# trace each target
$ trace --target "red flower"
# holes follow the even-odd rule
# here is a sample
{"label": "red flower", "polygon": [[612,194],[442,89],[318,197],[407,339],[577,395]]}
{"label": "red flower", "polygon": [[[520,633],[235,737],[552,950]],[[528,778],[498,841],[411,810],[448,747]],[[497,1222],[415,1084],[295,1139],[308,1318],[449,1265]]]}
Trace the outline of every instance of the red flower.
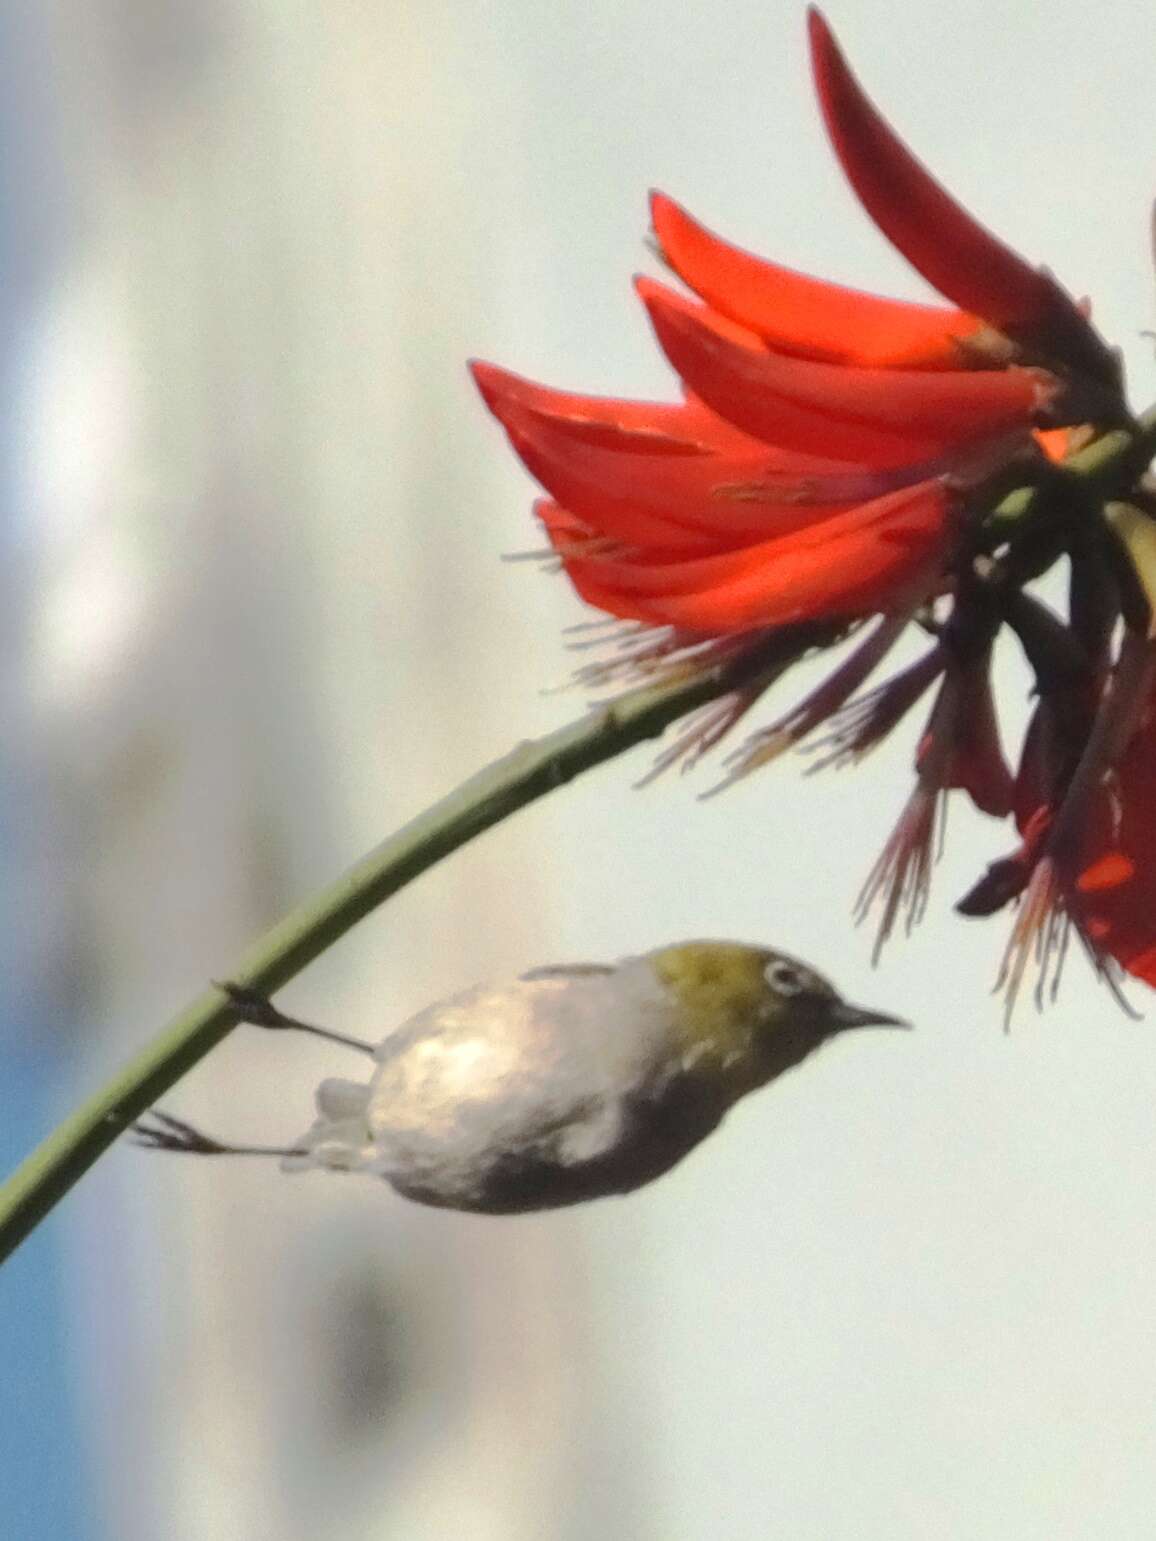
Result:
{"label": "red flower", "polygon": [[[903,904],[914,919],[926,898],[937,812],[953,787],[996,818],[1010,810],[1014,789],[1002,755],[989,681],[991,652],[1011,599],[1040,566],[1029,524],[1009,535],[988,522],[1003,493],[1018,482],[1049,488],[1072,436],[1131,421],[1122,400],[1118,359],[1049,272],[1031,267],[962,209],[895,136],[858,86],[821,15],[812,10],[809,21],[815,85],[831,141],[854,190],[877,225],[949,303],[937,306],[885,299],[797,273],[727,244],[660,192],[651,196],[653,229],[661,256],[693,298],[643,277],[636,284],[659,343],[682,385],[682,399],[664,404],[565,394],[480,362],[472,366],[478,386],[524,464],[549,495],[535,506],[554,555],[585,602],[630,627],[609,659],[582,671],[587,681],[684,671],[757,650],[772,632],[800,626],[801,648],[840,639],[876,620],[829,681],[731,757],[729,780],[746,773],[833,719],[826,761],[847,762],[865,754],[938,678],[941,686],[916,760],[917,788],[862,896],[883,900],[885,937]],[[1071,815],[1061,816],[1084,744],[1077,733],[1075,749],[1048,771],[1048,830],[972,895],[976,913],[1031,887]],[[760,676],[695,719],[659,763],[696,758],[747,712],[772,680]],[[856,695],[915,617],[938,637],[927,658],[869,695]],[[1061,906],[1089,936],[1123,932],[1079,898],[1091,857],[1056,880]],[[1086,703],[1101,685],[1115,599],[1100,628],[1098,663],[1080,675]],[[1017,809],[1029,795],[1030,768],[1020,768]],[[1066,547],[1066,536],[1046,545],[1044,566]],[[1064,500],[1040,493],[1045,512]]]}
{"label": "red flower", "polygon": [[485,364],[473,365],[479,388],[525,463],[551,496],[537,509],[563,565],[583,598],[622,619],[714,637],[749,632],[799,619],[856,619],[909,609],[941,588],[954,546],[959,487],[1032,450],[1031,430],[1065,421],[1066,364],[1104,351],[1080,312],[1051,278],[1030,268],[959,209],[891,134],[854,83],[821,16],[811,13],[811,36],[817,88],[834,145],[870,213],[933,282],[968,308],[933,307],[883,299],[810,278],[742,252],[718,239],[662,194],[651,197],[655,233],[665,261],[706,303],[690,300],[646,278],[637,282],[660,344],[683,382],[686,398],[669,406],[556,393]]}

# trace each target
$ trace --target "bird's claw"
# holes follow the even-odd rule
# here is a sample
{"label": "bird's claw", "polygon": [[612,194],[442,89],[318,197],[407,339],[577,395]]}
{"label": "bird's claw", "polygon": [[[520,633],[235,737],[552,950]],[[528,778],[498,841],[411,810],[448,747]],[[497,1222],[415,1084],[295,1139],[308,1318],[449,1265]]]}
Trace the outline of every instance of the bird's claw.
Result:
{"label": "bird's claw", "polygon": [[130,1127],[134,1143],[145,1148],[165,1151],[209,1155],[228,1153],[226,1146],[197,1130],[182,1120],[159,1110],[153,1110],[147,1118],[136,1121]]}

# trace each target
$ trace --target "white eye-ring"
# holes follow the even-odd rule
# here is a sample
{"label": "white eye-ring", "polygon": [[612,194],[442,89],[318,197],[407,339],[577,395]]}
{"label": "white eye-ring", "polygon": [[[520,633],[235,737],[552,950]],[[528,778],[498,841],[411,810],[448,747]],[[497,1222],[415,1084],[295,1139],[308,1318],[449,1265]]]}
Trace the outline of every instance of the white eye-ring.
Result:
{"label": "white eye-ring", "polygon": [[801,971],[792,963],[779,959],[767,965],[764,976],[768,984],[780,995],[791,996],[804,992],[807,987],[806,980]]}

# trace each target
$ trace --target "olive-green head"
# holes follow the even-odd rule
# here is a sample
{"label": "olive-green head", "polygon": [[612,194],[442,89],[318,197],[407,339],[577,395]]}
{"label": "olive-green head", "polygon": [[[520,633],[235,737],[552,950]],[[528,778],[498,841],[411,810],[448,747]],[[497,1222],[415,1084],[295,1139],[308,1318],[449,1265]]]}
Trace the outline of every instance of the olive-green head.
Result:
{"label": "olive-green head", "polygon": [[649,956],[656,974],[674,1000],[677,1029],[686,1054],[700,1066],[702,1073],[734,1081],[736,1091],[760,1085],[798,1062],[832,1036],[847,1029],[869,1026],[908,1027],[892,1014],[848,1004],[825,978],[794,957],[766,948],[731,942],[694,941],[661,949]]}

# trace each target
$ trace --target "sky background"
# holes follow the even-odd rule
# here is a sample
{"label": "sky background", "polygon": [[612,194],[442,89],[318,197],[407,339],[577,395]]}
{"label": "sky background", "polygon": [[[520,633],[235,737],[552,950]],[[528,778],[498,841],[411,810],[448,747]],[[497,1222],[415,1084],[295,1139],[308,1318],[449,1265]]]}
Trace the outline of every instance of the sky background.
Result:
{"label": "sky background", "polygon": [[[406,4],[104,1],[11,26],[26,114],[2,153],[13,208],[7,354],[17,412],[7,463],[13,536],[9,608],[20,620],[5,689],[22,730],[7,781],[33,848],[14,871],[9,1059],[5,1123],[24,1146],[282,911],[487,759],[578,714],[561,629],[584,616],[562,581],[497,558],[535,544],[530,485],[472,392],[462,362],[475,355],[562,387],[630,397],[674,392],[629,277],[648,270],[646,189],[657,185],[730,240],[802,270],[886,294],[929,297],[856,206],[827,148],[808,80],[802,7],[772,3]],[[965,922],[950,909],[1010,834],[953,801],[927,919],[871,968],[872,935],[849,911],[909,791],[916,715],[857,771],[808,777],[796,757],[703,804],[713,767],[636,792],[647,749],[588,776],[426,876],[285,993],[294,1010],[372,1037],[454,988],[550,961],[612,958],[697,934],[765,941],[814,961],[852,999],[902,1013],[918,1031],[849,1037],[738,1109],[718,1135],[651,1191],[562,1215],[493,1222],[419,1212],[372,1186],[113,1155],[59,1211],[27,1272],[0,1281],[11,1343],[40,1344],[0,1435],[44,1426],[8,1471],[27,1540],[297,1541],[326,1523],[350,1538],[547,1538],[1051,1541],[1148,1538],[1155,1499],[1156,1040],[1146,991],[1128,992],[1146,1020],[1127,1019],[1074,953],[1055,1007],[1021,1006],[1009,1035],[992,992],[1009,921]],[[828,13],[860,79],[916,151],[980,218],[1081,296],[1125,355],[1136,408],[1156,394],[1148,212],[1156,185],[1155,20],[1130,5],[1023,7],[847,3]],[[235,1035],[168,1103],[236,1138],[290,1138],[308,1123],[312,1084],[336,1069],[328,1051]],[[1027,681],[1009,649],[997,674],[1009,747],[1024,723]],[[802,696],[812,673],[780,685],[764,716]]]}

